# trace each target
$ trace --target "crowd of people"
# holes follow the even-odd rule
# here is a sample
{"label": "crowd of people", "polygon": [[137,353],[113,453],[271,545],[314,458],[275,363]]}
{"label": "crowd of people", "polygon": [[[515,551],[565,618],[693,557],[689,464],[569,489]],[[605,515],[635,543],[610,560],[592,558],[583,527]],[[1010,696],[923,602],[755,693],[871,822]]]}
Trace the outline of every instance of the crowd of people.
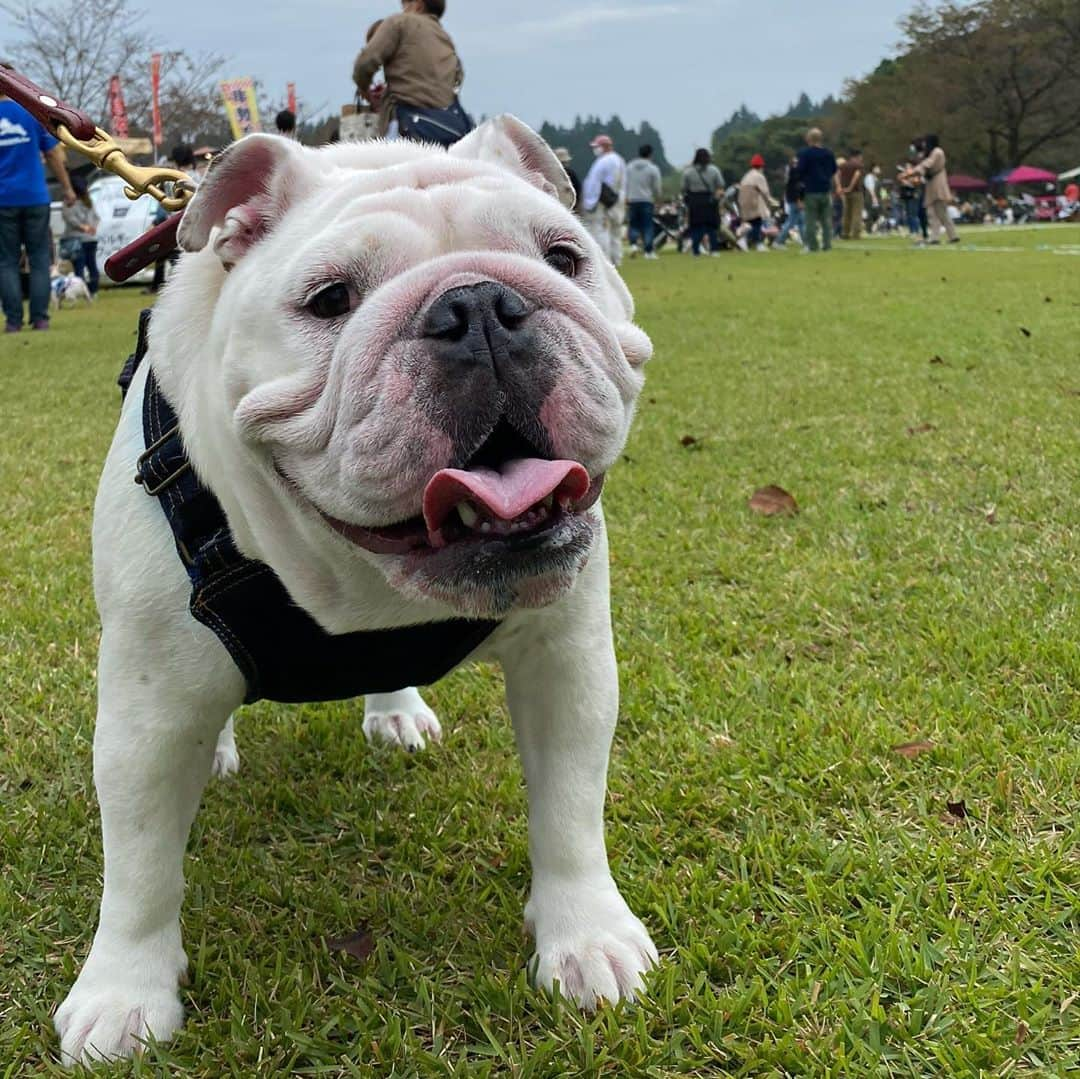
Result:
{"label": "crowd of people", "polygon": [[929,246],[959,242],[955,224],[1010,223],[1032,220],[1080,220],[1080,185],[1073,181],[1058,195],[1053,184],[1041,199],[1026,195],[969,196],[958,200],[950,186],[945,150],[934,133],[914,139],[907,154],[887,180],[879,163],[868,164],[858,147],[838,156],[824,144],[823,132],[815,126],[806,133],[804,146],[788,160],[774,198],[760,153],[752,156],[741,179],[729,185],[706,148],[699,149],[681,176],[679,198],[664,200],[660,194],[662,179],[653,161],[653,147],[642,146],[636,159],[626,163],[603,134],[591,142],[595,158],[581,183],[566,147],[554,148],[580,194],[577,211],[604,251],[617,265],[627,244],[630,254],[656,258],[656,249],[668,242],[699,257],[724,251],[762,251],[787,248],[793,239],[804,252],[829,251],[835,240],[860,240],[863,236],[908,232],[916,244]]}
{"label": "crowd of people", "polygon": [[615,150],[608,135],[598,135],[591,144],[595,157],[583,180],[579,180],[566,147],[554,148],[579,194],[578,213],[605,253],[618,265],[626,243],[632,256],[640,251],[647,258],[656,258],[656,248],[669,241],[696,256],[717,254],[724,249],[761,252],[786,248],[794,238],[804,252],[831,251],[834,239],[857,240],[864,235],[907,229],[918,243],[958,242],[954,220],[974,220],[979,211],[968,205],[957,208],[949,187],[946,154],[933,133],[915,140],[891,183],[884,179],[880,165],[868,165],[857,147],[838,157],[824,143],[823,131],[815,127],[807,132],[804,146],[788,161],[778,193],[774,198],[760,153],[752,156],[741,179],[729,185],[707,149],[699,149],[682,174],[679,199],[662,201],[662,176],[653,161],[653,147],[642,145],[637,158],[627,163]]}

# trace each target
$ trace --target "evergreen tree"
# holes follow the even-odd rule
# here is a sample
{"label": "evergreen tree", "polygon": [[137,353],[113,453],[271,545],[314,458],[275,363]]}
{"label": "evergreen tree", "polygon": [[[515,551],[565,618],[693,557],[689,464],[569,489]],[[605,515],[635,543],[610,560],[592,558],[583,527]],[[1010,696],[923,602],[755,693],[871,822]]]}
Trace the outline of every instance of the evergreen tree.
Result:
{"label": "evergreen tree", "polygon": [[593,159],[593,152],[588,143],[597,135],[603,133],[612,137],[615,150],[627,160],[637,157],[640,145],[648,144],[653,147],[653,160],[665,175],[672,173],[674,169],[666,157],[661,133],[650,123],[644,120],[638,128],[627,127],[617,114],[606,120],[594,115],[583,118],[578,116],[571,127],[562,127],[546,121],[541,125],[539,134],[551,147],[566,146],[573,158],[573,168],[583,177]]}

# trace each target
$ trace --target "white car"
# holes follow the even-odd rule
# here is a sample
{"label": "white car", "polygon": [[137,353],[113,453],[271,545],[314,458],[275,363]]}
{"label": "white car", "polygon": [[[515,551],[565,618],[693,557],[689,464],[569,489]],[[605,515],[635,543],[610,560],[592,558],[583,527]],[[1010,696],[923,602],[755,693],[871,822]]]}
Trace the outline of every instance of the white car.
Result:
{"label": "white car", "polygon": [[[94,207],[99,217],[97,259],[103,283],[109,282],[104,270],[106,260],[117,251],[132,242],[154,225],[158,204],[149,194],[132,201],[124,194],[125,183],[119,176],[103,175],[91,182],[88,189]],[[153,278],[153,263],[149,267],[130,278],[130,282],[149,283]]]}

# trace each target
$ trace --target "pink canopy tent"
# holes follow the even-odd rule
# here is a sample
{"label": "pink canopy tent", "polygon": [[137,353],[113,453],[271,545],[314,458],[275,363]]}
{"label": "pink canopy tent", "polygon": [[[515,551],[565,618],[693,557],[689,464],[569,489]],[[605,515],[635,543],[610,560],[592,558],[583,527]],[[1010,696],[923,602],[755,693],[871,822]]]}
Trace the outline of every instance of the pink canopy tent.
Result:
{"label": "pink canopy tent", "polygon": [[948,178],[949,185],[952,190],[961,192],[970,191],[984,191],[988,189],[989,185],[986,181],[970,176],[962,174],[950,174]]}
{"label": "pink canopy tent", "polygon": [[1014,169],[1003,178],[1004,182],[1009,184],[1054,183],[1058,180],[1057,174],[1051,171],[1023,165]]}

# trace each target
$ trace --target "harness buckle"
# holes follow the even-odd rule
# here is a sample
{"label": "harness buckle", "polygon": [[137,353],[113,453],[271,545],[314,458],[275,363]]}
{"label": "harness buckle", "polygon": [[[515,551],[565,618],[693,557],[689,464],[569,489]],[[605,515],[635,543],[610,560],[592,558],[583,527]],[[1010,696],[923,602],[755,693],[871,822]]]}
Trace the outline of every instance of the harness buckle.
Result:
{"label": "harness buckle", "polygon": [[173,484],[191,468],[191,462],[185,457],[182,464],[154,486],[148,485],[148,478],[144,471],[150,458],[167,442],[178,435],[179,427],[177,423],[152,444],[137,458],[134,482],[142,486],[146,494],[150,496],[156,496]]}

